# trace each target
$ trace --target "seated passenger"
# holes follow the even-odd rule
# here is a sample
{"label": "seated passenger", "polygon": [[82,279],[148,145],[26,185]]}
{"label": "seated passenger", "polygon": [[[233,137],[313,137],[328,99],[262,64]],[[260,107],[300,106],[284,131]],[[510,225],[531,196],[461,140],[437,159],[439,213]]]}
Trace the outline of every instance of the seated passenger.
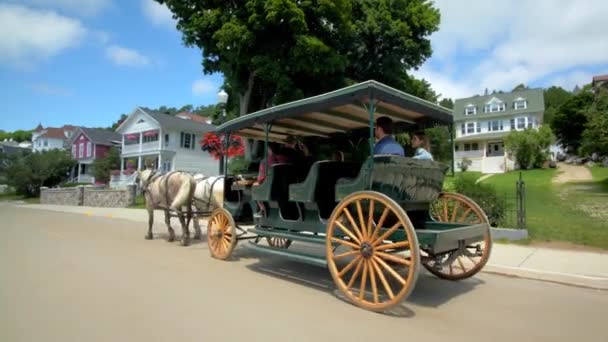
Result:
{"label": "seated passenger", "polygon": [[307,146],[293,136],[287,136],[285,144],[282,149],[282,154],[288,156],[292,159],[293,163],[297,165],[302,165],[310,158],[310,154],[309,150]]}
{"label": "seated passenger", "polygon": [[[279,144],[271,142],[268,146],[268,167],[278,164],[283,163],[288,163],[292,162],[292,158],[284,153],[282,151]],[[261,184],[265,180],[266,176],[266,160],[262,160],[260,163],[259,168],[257,180],[252,186],[257,186]]]}
{"label": "seated passenger", "polygon": [[404,156],[404,150],[402,146],[398,144],[392,136],[393,128],[393,121],[388,117],[380,117],[376,120],[375,131],[375,137],[377,140],[373,151],[374,155],[387,155],[385,154]]}
{"label": "seated passenger", "polygon": [[428,138],[424,132],[420,131],[413,134],[411,139],[410,144],[415,150],[415,154],[412,158],[416,159],[427,160],[433,160],[433,156],[430,152],[430,144]]}

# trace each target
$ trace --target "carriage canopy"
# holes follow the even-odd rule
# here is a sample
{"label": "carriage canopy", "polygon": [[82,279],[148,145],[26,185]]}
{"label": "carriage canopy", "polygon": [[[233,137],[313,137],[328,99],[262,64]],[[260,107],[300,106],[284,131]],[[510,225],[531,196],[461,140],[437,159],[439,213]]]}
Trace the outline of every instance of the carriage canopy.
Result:
{"label": "carriage canopy", "polygon": [[450,125],[454,122],[451,110],[408,94],[378,82],[371,80],[330,92],[258,111],[232,120],[220,126],[215,130],[219,133],[229,133],[254,139],[265,140],[267,128],[269,141],[283,142],[288,135],[304,137],[328,137],[337,133],[342,133],[356,129],[373,126],[373,120],[381,116],[388,116],[398,125],[411,125],[419,127],[427,127],[431,125]]}

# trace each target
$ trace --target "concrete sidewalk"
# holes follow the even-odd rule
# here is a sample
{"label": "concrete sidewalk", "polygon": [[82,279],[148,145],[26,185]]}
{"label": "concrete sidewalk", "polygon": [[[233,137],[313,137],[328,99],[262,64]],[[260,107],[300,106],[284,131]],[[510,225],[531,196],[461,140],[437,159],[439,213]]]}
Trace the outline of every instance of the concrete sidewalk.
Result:
{"label": "concrete sidewalk", "polygon": [[[608,253],[585,252],[494,243],[491,257],[483,272],[505,275],[597,289],[608,290]],[[145,223],[148,219],[146,211],[142,209],[79,207],[32,204],[15,204],[27,208],[81,214],[91,216],[98,216],[121,219]],[[155,226],[164,228],[164,216],[162,211],[155,211]],[[178,225],[178,221],[174,221],[173,225]]]}

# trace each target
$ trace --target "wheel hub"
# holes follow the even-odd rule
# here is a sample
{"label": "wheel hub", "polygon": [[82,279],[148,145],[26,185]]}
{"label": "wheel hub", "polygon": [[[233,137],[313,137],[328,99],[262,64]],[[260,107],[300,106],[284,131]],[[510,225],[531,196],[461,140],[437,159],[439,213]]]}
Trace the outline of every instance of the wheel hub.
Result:
{"label": "wheel hub", "polygon": [[373,249],[372,245],[366,242],[365,242],[363,243],[362,243],[360,248],[360,252],[363,257],[367,259],[371,258],[373,255]]}

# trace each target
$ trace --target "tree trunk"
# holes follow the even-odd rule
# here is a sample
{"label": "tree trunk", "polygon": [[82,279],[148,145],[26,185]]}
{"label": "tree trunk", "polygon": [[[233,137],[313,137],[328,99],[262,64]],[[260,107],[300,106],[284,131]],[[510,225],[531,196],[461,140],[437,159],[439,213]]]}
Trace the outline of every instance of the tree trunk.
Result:
{"label": "tree trunk", "polygon": [[[242,92],[239,96],[239,116],[243,116],[248,114],[249,106],[252,92],[255,81],[255,72],[251,72],[249,76],[247,88],[244,94]],[[251,161],[256,147],[257,143],[251,139],[244,139],[245,147],[244,151],[245,155],[245,160]]]}

